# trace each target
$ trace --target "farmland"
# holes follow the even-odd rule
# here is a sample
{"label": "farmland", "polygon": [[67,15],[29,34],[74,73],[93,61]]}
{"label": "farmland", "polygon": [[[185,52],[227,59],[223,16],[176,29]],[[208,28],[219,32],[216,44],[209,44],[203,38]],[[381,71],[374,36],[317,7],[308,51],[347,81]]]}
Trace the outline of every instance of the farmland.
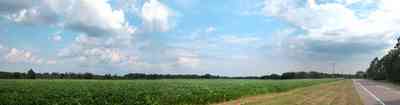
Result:
{"label": "farmland", "polygon": [[189,105],[200,105],[223,102],[249,96],[287,91],[297,88],[309,86],[317,84],[335,81],[331,79],[319,79],[313,80],[309,79],[299,80],[244,80],[222,79],[167,79],[163,80],[0,80],[0,105],[29,105],[33,104],[42,105],[53,105],[57,104],[62,105],[111,105]]}

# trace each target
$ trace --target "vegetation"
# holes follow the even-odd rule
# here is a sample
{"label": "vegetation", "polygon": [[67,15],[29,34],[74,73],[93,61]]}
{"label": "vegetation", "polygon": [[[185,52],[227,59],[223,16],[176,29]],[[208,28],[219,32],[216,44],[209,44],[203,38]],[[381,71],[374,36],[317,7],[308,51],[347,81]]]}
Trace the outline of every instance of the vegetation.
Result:
{"label": "vegetation", "polygon": [[306,79],[310,78],[314,79],[327,78],[353,78],[357,77],[355,75],[347,74],[332,74],[317,72],[313,71],[307,72],[300,71],[302,72],[286,72],[281,74],[283,75],[272,74],[268,76],[263,76],[264,78],[269,79],[277,79],[275,78],[279,77],[279,79]]}
{"label": "vegetation", "polygon": [[31,79],[35,79],[36,77],[35,73],[31,68],[27,73],[27,78]]}
{"label": "vegetation", "polygon": [[13,72],[1,72],[0,70],[0,79],[56,79],[97,79],[110,80],[133,79],[274,79],[272,80],[279,79],[310,79],[333,78],[357,78],[358,76],[357,75],[347,74],[331,74],[312,71],[308,72],[288,72],[281,74],[283,75],[275,74],[260,76],[235,77],[232,77],[222,76],[207,74],[202,75],[190,74],[154,74],[134,73],[130,73],[122,76],[116,75],[107,74],[103,75],[98,75],[90,73],[59,73],[55,72],[51,73],[35,73],[31,68],[27,73]]}
{"label": "vegetation", "polygon": [[400,38],[396,41],[398,41],[394,48],[390,50],[387,54],[380,59],[378,58],[374,58],[369,66],[369,67],[367,70],[366,77],[376,80],[387,80],[396,82],[400,82]]}
{"label": "vegetation", "polygon": [[287,91],[296,88],[334,81],[333,79],[301,80],[255,80],[211,79],[195,79],[143,80],[59,80],[51,80],[39,79],[33,80],[19,79],[15,80],[9,79],[0,80],[0,105],[188,105],[201,105],[232,100],[242,97],[270,93]]}
{"label": "vegetation", "polygon": [[256,96],[248,97],[236,100],[218,104],[219,105],[363,105],[356,91],[353,86],[352,80],[341,80],[341,81],[324,84],[319,85],[315,85],[310,87],[301,88],[286,92]]}

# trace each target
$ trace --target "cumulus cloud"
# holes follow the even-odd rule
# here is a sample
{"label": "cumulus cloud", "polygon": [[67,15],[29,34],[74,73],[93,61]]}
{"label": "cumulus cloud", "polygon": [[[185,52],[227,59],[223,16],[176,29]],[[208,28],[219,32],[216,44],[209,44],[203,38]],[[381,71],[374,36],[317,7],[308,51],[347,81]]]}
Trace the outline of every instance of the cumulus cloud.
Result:
{"label": "cumulus cloud", "polygon": [[5,1],[0,1],[0,13],[12,13],[17,12],[21,10],[26,8],[30,8],[33,7],[35,1],[29,0],[12,1],[10,0],[3,0]]}
{"label": "cumulus cloud", "polygon": [[116,0],[115,7],[115,8],[124,10],[125,11],[128,13],[132,14],[136,16],[139,15],[141,7],[140,2],[140,0],[118,0],[117,2]]}
{"label": "cumulus cloud", "polygon": [[30,24],[53,24],[57,22],[58,21],[58,17],[51,11],[47,5],[45,5],[45,1],[44,0],[36,1],[27,0],[23,0],[21,1],[1,1],[0,4],[0,16],[4,17],[7,19],[17,23]]}
{"label": "cumulus cloud", "polygon": [[113,35],[132,34],[133,27],[126,22],[125,17],[124,10],[120,9],[113,9],[107,0],[78,0],[80,1],[70,0],[57,1],[51,0],[40,0],[38,1],[24,0],[22,1],[14,2],[4,1],[0,2],[0,11],[2,16],[8,19],[18,23],[31,23],[35,24],[38,23],[65,27],[65,28],[95,36],[109,35]]}
{"label": "cumulus cloud", "polygon": [[265,6],[263,9],[266,15],[271,16],[277,17],[285,20],[289,22],[306,30],[315,30],[328,31],[340,29],[347,26],[353,24],[357,20],[355,16],[353,11],[341,4],[334,3],[318,4],[315,3],[314,0],[309,0],[307,4],[301,1],[282,0],[278,1],[270,0],[265,0]]}
{"label": "cumulus cloud", "polygon": [[[399,24],[395,23],[399,18],[393,14],[400,12],[399,10],[388,4],[394,4],[384,0],[377,3],[373,3],[368,5],[378,5],[379,8],[375,10],[369,10],[368,14],[364,17],[360,17],[357,12],[346,5],[351,4],[362,3],[370,0],[363,0],[340,2],[322,2],[311,0],[305,1],[281,0],[278,1],[274,0],[266,0],[264,10],[265,15],[278,18],[288,22],[301,30],[303,32],[297,32],[298,36],[289,38],[287,44],[289,49],[298,51],[300,50],[304,53],[309,53],[308,55],[322,55],[331,56],[333,55],[348,56],[360,54],[372,53],[387,48],[392,43],[394,33],[399,31]],[[308,54],[297,54],[300,55],[306,55]]]}
{"label": "cumulus cloud", "polygon": [[36,61],[35,58],[32,57],[32,53],[30,52],[23,51],[23,50],[21,51],[14,48],[11,48],[8,53],[4,56],[7,61],[11,63],[22,62],[34,62]]}
{"label": "cumulus cloud", "polygon": [[142,18],[144,22],[143,23],[148,30],[153,31],[159,31],[163,32],[167,31],[172,28],[173,24],[170,22],[170,18],[174,16],[175,14],[166,6],[157,0],[150,0],[146,2],[145,2],[142,8],[141,13],[141,18]]}
{"label": "cumulus cloud", "polygon": [[[126,21],[124,7],[120,7],[114,8],[109,4],[107,0],[98,0],[94,1],[90,0],[70,1],[52,1],[50,0],[46,2],[51,9],[53,11],[58,14],[64,18],[62,25],[64,28],[73,30],[79,32],[81,32],[70,45],[62,49],[58,52],[58,56],[64,58],[71,58],[76,59],[80,61],[86,65],[107,64],[119,64],[129,62],[133,62],[134,58],[132,54],[127,54],[127,52],[119,50],[122,48],[127,49],[131,49],[132,42],[136,29],[134,26],[132,26]],[[58,35],[54,35],[53,39],[58,39]]]}
{"label": "cumulus cloud", "polygon": [[[22,0],[20,1],[0,1],[0,17],[21,25],[34,25],[49,26],[56,29],[59,29],[63,32],[70,32],[73,34],[77,34],[75,39],[70,44],[62,45],[66,47],[59,49],[55,60],[37,56],[33,53],[25,50],[4,48],[0,47],[0,55],[2,55],[2,60],[12,63],[60,64],[67,62],[72,62],[86,66],[98,67],[99,65],[114,66],[121,66],[128,67],[129,65],[142,66],[172,67],[179,63],[189,65],[195,65],[195,56],[176,56],[173,62],[166,64],[164,62],[157,64],[149,63],[145,61],[140,61],[137,52],[136,42],[137,30],[144,31],[150,31],[165,32],[173,28],[173,23],[171,19],[176,14],[164,4],[157,0],[140,1],[134,0],[113,1],[105,0],[40,0],[36,1],[28,0]],[[66,35],[62,35],[60,31],[48,36],[49,40],[56,42],[66,39],[66,42],[71,38]],[[130,24],[127,18],[132,18],[131,15],[137,16],[143,22],[143,27],[138,28]]]}
{"label": "cumulus cloud", "polygon": [[127,28],[129,28],[125,20],[125,16],[124,15],[123,10],[113,10],[106,0],[98,0],[94,1],[90,0],[81,0],[78,2],[73,2],[71,5],[70,9],[65,10],[66,26],[78,30],[85,32],[89,35],[91,35],[116,34],[114,33],[120,34],[122,34],[118,32],[126,32]]}
{"label": "cumulus cloud", "polygon": [[67,29],[71,29],[79,32],[83,32],[88,35],[95,36],[118,35],[129,35],[133,33],[134,28],[126,22],[124,10],[120,9],[113,9],[107,0],[98,0],[94,1],[90,0],[81,0],[77,1],[71,0],[59,1],[47,0],[43,2],[43,6],[49,8],[50,12],[54,12],[58,17],[63,17],[64,21],[61,21],[60,24]]}
{"label": "cumulus cloud", "polygon": [[[15,48],[11,48],[1,47],[0,50],[0,57],[1,55],[3,59],[0,59],[0,61],[5,61],[7,63],[14,64],[18,63],[35,64],[39,64],[37,65],[44,64],[56,64],[56,61],[54,60],[48,60],[44,58],[39,57],[33,54],[32,52]],[[46,62],[52,62],[50,63],[44,63]]]}
{"label": "cumulus cloud", "polygon": [[120,64],[131,64],[136,62],[137,57],[127,53],[127,52],[121,50],[121,48],[117,47],[113,47],[108,43],[103,43],[108,39],[103,39],[91,36],[88,36],[84,34],[77,36],[73,44],[59,51],[58,56],[63,58],[66,59],[70,59],[77,60],[81,63],[85,65],[92,65],[90,66],[101,64],[119,65]]}
{"label": "cumulus cloud", "polygon": [[[58,56],[65,58],[72,58],[77,59],[87,66],[91,66],[100,64],[102,65],[106,64],[112,66],[128,64],[133,65],[141,64],[139,65],[148,64],[144,61],[139,61],[137,53],[135,52],[136,48],[133,38],[137,29],[127,23],[125,19],[125,13],[127,12],[121,9],[137,9],[136,6],[119,5],[114,9],[105,1],[81,1],[78,3],[71,3],[69,7],[63,8],[53,8],[56,10],[65,14],[66,19],[65,26],[85,32],[76,37],[74,42],[69,46],[59,51]],[[143,21],[144,28],[150,31],[166,31],[170,29],[169,17],[174,16],[167,6],[156,0],[145,1],[142,7],[139,15]],[[137,2],[135,1],[129,0],[127,1],[120,1],[123,2]],[[55,3],[55,5],[60,5],[56,3]]]}
{"label": "cumulus cloud", "polygon": [[[125,18],[125,13],[137,13],[137,8],[136,4],[128,5],[124,5],[117,2],[117,5],[114,9],[106,0],[100,1],[83,0],[78,2],[58,2],[51,1],[50,3],[55,11],[60,14],[64,14],[65,20],[63,24],[66,28],[69,28],[83,32],[82,34],[77,36],[74,42],[69,46],[59,51],[58,56],[66,58],[77,58],[84,62],[89,62],[92,64],[106,64],[115,65],[138,62],[136,53],[132,53],[136,49],[133,40],[135,33],[137,29],[133,26],[129,25]],[[152,31],[166,31],[170,29],[169,17],[171,17],[172,13],[168,8],[168,7],[156,0],[151,0],[144,3],[138,16],[142,17],[144,28],[151,30]],[[138,3],[133,0],[128,0],[126,1],[119,1],[121,2]],[[127,8],[130,12],[126,12]]]}

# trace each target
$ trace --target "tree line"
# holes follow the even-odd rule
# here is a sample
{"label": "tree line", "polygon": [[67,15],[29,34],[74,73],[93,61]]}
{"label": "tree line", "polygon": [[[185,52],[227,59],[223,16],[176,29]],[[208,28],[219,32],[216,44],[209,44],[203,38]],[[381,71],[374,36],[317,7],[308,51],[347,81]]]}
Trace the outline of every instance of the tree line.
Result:
{"label": "tree line", "polygon": [[381,58],[379,58],[377,57],[372,60],[368,68],[367,67],[366,77],[370,79],[379,80],[387,80],[395,82],[400,82],[400,36],[397,40],[397,44],[395,44],[394,48],[393,48],[385,55]]}
{"label": "tree line", "polygon": [[260,76],[252,76],[234,77],[222,76],[207,74],[202,75],[190,74],[155,74],[135,73],[131,73],[123,75],[115,75],[107,74],[101,75],[89,73],[73,73],[69,72],[65,73],[59,73],[55,72],[51,73],[36,73],[31,69],[26,72],[27,73],[15,72],[1,72],[0,70],[0,79],[102,79],[106,80],[119,79],[274,79],[278,80],[279,79],[309,79],[332,78],[357,78],[358,76],[357,75],[347,74],[331,74],[312,71],[308,72],[287,72],[280,74],[275,74]]}
{"label": "tree line", "polygon": [[325,73],[313,71],[307,72],[301,71],[299,72],[287,72],[280,74],[282,75],[277,74],[265,75],[260,77],[260,79],[314,79],[331,78],[362,78],[362,76],[355,74],[335,74]]}

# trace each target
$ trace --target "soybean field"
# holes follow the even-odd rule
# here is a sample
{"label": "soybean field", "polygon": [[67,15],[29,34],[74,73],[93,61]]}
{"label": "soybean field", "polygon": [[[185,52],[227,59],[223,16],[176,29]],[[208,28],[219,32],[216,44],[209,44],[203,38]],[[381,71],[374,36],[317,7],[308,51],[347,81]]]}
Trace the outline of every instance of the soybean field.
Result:
{"label": "soybean field", "polygon": [[335,81],[337,81],[332,79],[310,79],[288,80],[249,80],[227,79],[174,79],[152,80],[44,80],[33,80],[21,79],[7,80],[5,79],[0,81],[0,105],[204,105],[228,101],[244,97],[272,93],[283,92],[297,88]]}

